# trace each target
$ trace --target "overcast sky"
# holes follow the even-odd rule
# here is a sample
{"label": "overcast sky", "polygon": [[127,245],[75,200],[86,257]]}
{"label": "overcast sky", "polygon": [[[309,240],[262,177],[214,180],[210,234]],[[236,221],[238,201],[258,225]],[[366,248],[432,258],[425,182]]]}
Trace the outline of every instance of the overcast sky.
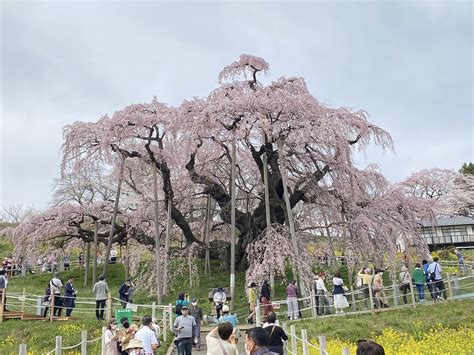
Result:
{"label": "overcast sky", "polygon": [[347,106],[368,111],[373,122],[392,133],[396,146],[396,154],[371,149],[357,160],[360,165],[376,163],[391,181],[399,180],[418,170],[433,167],[458,169],[463,161],[473,161],[473,6],[471,1],[369,2],[249,2],[189,3],[85,1],[39,2],[1,1],[1,128],[0,204],[18,203],[43,208],[49,204],[53,179],[58,175],[63,126],[78,120],[95,122],[102,114],[110,113],[132,103],[147,102],[155,95],[165,102],[176,105],[186,98],[205,95],[216,86],[218,71],[244,53],[262,56],[270,63],[270,79],[285,76],[304,76],[313,95],[332,106]]}

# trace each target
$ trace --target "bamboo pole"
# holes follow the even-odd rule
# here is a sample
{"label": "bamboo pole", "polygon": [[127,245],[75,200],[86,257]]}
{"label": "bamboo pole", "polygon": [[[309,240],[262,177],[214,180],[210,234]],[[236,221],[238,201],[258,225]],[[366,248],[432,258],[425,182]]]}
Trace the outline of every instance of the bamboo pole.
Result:
{"label": "bamboo pole", "polygon": [[50,300],[51,304],[50,305],[50,322],[53,322],[54,316],[54,311],[55,297],[54,293],[51,293]]}
{"label": "bamboo pole", "polygon": [[6,292],[6,288],[2,289],[1,288],[2,294],[1,293],[0,311],[0,323],[3,322],[4,311],[5,303]]}
{"label": "bamboo pole", "polygon": [[23,289],[21,303],[21,313],[24,313],[25,307],[26,291],[24,287]]}
{"label": "bamboo pole", "polygon": [[453,292],[451,282],[451,278],[449,273],[447,273],[448,284],[448,288],[450,299],[453,300]]}
{"label": "bamboo pole", "polygon": [[125,157],[121,154],[120,172],[119,170],[118,184],[114,204],[114,208],[112,218],[110,231],[105,254],[104,261],[103,275],[106,277],[108,272],[108,268],[110,256],[110,252],[112,247],[112,242],[115,230],[115,227],[118,210],[122,182],[123,180],[123,174],[125,162]]}
{"label": "bamboo pole", "polygon": [[158,193],[158,187],[156,167],[152,166],[153,171],[154,203],[154,208],[155,230],[155,251],[156,273],[157,297],[157,303],[161,304],[162,289],[161,282],[161,265],[160,244],[159,221],[159,216]]}
{"label": "bamboo pole", "polygon": [[236,176],[236,146],[235,127],[234,130],[234,136],[232,141],[231,160],[231,212],[231,256],[230,267],[231,271],[230,276],[230,294],[231,292],[230,308],[233,312],[234,309],[235,289],[235,254],[236,232],[236,217],[235,213],[236,203],[236,182],[235,184]]}

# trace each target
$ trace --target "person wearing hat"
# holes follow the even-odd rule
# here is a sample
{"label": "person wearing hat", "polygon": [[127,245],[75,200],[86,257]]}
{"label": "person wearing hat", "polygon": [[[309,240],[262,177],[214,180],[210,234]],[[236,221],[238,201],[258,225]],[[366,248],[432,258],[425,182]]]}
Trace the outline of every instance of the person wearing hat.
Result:
{"label": "person wearing hat", "polygon": [[133,284],[130,278],[123,283],[119,289],[119,296],[122,306],[122,308],[126,308],[127,303],[131,302],[130,297],[131,291],[130,293],[132,286],[133,288]]}
{"label": "person wearing hat", "polygon": [[197,338],[197,342],[195,342],[196,350],[200,352],[200,343],[201,345],[200,332],[201,327],[203,324],[203,314],[202,310],[198,305],[197,299],[196,298],[192,298],[191,307],[190,305],[189,312],[190,316],[194,317],[196,324],[196,333],[198,334]]}
{"label": "person wearing hat", "polygon": [[124,349],[128,355],[136,355],[143,354],[142,349],[143,351],[143,345],[140,339],[132,339]]}
{"label": "person wearing hat", "polygon": [[226,301],[226,294],[223,288],[221,287],[220,287],[216,290],[218,291],[214,293],[213,300],[215,304],[216,313],[217,319],[219,319],[221,315],[221,311]]}
{"label": "person wearing hat", "polygon": [[249,324],[253,324],[255,322],[255,318],[257,302],[257,293],[256,288],[257,286],[254,281],[249,284],[248,290],[249,310],[249,315],[246,320]]}
{"label": "person wearing hat", "polygon": [[224,305],[222,309],[222,316],[219,318],[218,323],[229,322],[235,327],[237,326],[237,321],[238,323],[236,316],[232,314],[230,314],[230,310],[228,306],[226,305]]}
{"label": "person wearing hat", "polygon": [[403,293],[403,300],[404,304],[407,304],[407,299],[406,295],[410,287],[411,280],[411,276],[406,266],[403,266],[399,275],[399,281],[401,282],[400,289]]}
{"label": "person wearing hat", "polygon": [[178,350],[178,355],[190,355],[192,352],[193,338],[195,343],[197,343],[198,337],[197,329],[197,325],[195,320],[193,316],[189,315],[189,309],[187,305],[184,305],[181,310],[182,315],[176,318],[174,324],[173,328],[177,338],[175,341],[175,345],[177,346]]}

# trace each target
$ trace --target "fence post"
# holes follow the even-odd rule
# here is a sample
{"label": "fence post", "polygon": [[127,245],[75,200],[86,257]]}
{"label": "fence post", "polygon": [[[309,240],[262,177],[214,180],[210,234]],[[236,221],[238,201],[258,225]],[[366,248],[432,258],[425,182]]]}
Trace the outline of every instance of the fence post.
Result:
{"label": "fence post", "polygon": [[410,282],[409,284],[410,288],[412,303],[412,305],[415,309],[416,307],[415,297],[413,285],[411,281]]}
{"label": "fence post", "polygon": [[81,355],[87,355],[87,331],[85,330],[84,329],[81,333]]}
{"label": "fence post", "polygon": [[302,329],[301,332],[303,347],[303,355],[309,355],[308,348],[307,334],[307,330],[306,329]]}
{"label": "fence post", "polygon": [[297,343],[295,326],[294,324],[290,326],[291,342],[291,353],[293,354],[297,354]]}
{"label": "fence post", "polygon": [[449,295],[451,300],[453,300],[453,293],[452,289],[451,278],[449,273],[447,273],[448,285]]}
{"label": "fence post", "polygon": [[153,321],[156,321],[156,302],[154,302],[156,301],[152,302],[152,314],[151,316]]}
{"label": "fence post", "polygon": [[317,312],[315,299],[316,295],[315,294],[314,289],[312,289],[310,294],[311,300],[312,316],[314,319],[317,315]]}
{"label": "fence post", "polygon": [[350,285],[350,289],[352,302],[352,309],[355,313],[357,311],[356,302],[354,293],[354,289],[352,285]]}
{"label": "fence post", "polygon": [[370,284],[368,285],[369,291],[370,308],[372,312],[373,314],[374,312],[374,305],[373,294],[372,285]]}
{"label": "fence post", "polygon": [[260,301],[258,297],[257,298],[257,302],[255,310],[256,324],[257,328],[259,326],[260,320]]}
{"label": "fence post", "polygon": [[42,296],[36,296],[36,315],[40,316],[40,315],[44,314],[43,313]]}
{"label": "fence post", "polygon": [[6,288],[0,290],[3,292],[1,293],[0,302],[0,323],[3,322],[3,318],[4,308],[6,293]]}
{"label": "fence post", "polygon": [[392,283],[393,287],[393,290],[394,306],[399,306],[399,301],[398,290],[399,292],[398,286],[395,279],[394,278]]}
{"label": "fence post", "polygon": [[326,347],[326,338],[323,334],[323,336],[319,336],[320,353],[321,355],[325,355],[327,354]]}
{"label": "fence post", "polygon": [[56,336],[56,342],[55,355],[61,355],[62,353],[62,336]]}
{"label": "fence post", "polygon": [[111,293],[109,290],[107,297],[107,299],[106,319],[108,322],[112,317],[112,298]]}
{"label": "fence post", "polygon": [[164,307],[163,310],[163,328],[162,326],[163,332],[163,339],[166,344],[167,341],[167,319],[168,315],[166,309],[168,308]]}
{"label": "fence post", "polygon": [[172,306],[170,302],[168,306],[169,312],[169,323],[170,331],[173,332],[173,324],[172,315],[173,311],[172,310]]}
{"label": "fence post", "polygon": [[350,349],[345,347],[342,349],[342,355],[350,355]]}
{"label": "fence post", "polygon": [[106,349],[105,342],[105,335],[106,327],[102,327],[101,345],[101,355],[105,355],[105,347]]}
{"label": "fence post", "polygon": [[54,310],[55,296],[53,292],[52,292],[50,296],[50,322],[53,322],[54,314]]}
{"label": "fence post", "polygon": [[27,345],[25,344],[20,344],[19,349],[19,355],[27,355]]}

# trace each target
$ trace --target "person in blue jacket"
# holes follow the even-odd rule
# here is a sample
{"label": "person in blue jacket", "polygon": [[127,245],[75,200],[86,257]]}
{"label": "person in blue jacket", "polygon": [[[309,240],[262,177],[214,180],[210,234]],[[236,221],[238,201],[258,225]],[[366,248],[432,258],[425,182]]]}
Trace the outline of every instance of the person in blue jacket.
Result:
{"label": "person in blue jacket", "polygon": [[73,283],[74,283],[74,277],[70,277],[66,284],[65,285],[64,305],[66,309],[66,317],[70,317],[72,312],[76,305],[75,304],[75,300],[77,293]]}

